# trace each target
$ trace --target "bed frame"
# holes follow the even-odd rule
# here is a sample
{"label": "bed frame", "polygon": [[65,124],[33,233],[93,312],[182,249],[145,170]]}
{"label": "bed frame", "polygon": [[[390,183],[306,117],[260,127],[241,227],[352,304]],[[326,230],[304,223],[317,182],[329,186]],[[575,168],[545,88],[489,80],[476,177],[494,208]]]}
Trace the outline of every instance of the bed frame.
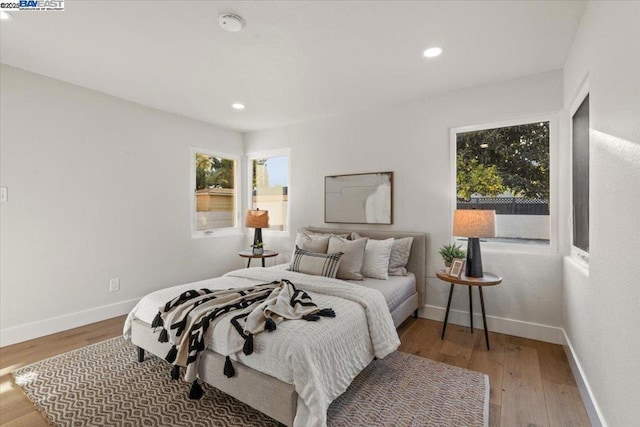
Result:
{"label": "bed frame", "polygon": [[[222,374],[225,361],[224,357],[210,350],[206,350],[201,353],[198,375],[200,379],[287,426],[292,426],[296,413],[298,396],[293,385],[248,367],[238,362],[234,362],[235,376],[229,379]],[[413,313],[416,317],[418,308],[423,305],[426,275],[426,237],[424,233],[342,229],[307,227],[311,232],[334,233],[343,233],[347,231],[355,231],[362,236],[377,239],[414,237],[407,269],[416,276],[416,293],[391,313],[396,328]],[[159,329],[155,333],[149,324],[136,319],[132,321],[131,342],[138,347],[138,361],[142,363],[146,351],[161,357],[169,352],[170,344],[158,342]]]}

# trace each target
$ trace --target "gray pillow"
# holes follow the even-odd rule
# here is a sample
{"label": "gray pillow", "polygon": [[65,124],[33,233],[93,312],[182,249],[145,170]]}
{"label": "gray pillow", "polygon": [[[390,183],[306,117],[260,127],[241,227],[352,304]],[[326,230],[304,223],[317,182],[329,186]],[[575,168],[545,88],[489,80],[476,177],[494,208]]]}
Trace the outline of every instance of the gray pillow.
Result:
{"label": "gray pillow", "polygon": [[310,234],[300,230],[297,234],[295,242],[295,246],[308,251],[316,253],[321,253],[326,254],[328,247],[330,235],[316,234]]}
{"label": "gray pillow", "polygon": [[396,276],[406,276],[407,274],[406,266],[408,261],[413,240],[413,237],[404,237],[406,238],[395,239],[392,246],[389,261],[389,275]]}
{"label": "gray pillow", "polygon": [[338,237],[343,237],[347,238],[349,236],[349,232],[345,232],[344,234],[328,233],[319,232],[313,231],[305,226],[297,231],[300,232],[304,233],[308,235],[313,235],[330,236],[332,235]]}
{"label": "gray pillow", "polygon": [[298,272],[313,275],[335,278],[338,271],[341,256],[344,255],[340,252],[331,254],[324,254],[314,253],[301,249],[296,246],[289,268],[290,271]]}
{"label": "gray pillow", "polygon": [[331,236],[329,242],[328,253],[332,253],[343,252],[344,254],[341,259],[336,278],[350,280],[363,280],[363,276],[361,272],[364,260],[364,255],[366,244],[368,239],[366,238],[355,240],[349,240],[346,238]]}

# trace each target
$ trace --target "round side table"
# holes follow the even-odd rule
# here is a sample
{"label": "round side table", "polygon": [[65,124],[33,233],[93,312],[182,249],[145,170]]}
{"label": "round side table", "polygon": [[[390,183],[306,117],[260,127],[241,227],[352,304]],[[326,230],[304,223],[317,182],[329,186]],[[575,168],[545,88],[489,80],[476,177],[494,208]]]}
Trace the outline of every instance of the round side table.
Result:
{"label": "round side table", "polygon": [[249,269],[251,262],[252,259],[261,259],[262,267],[265,267],[265,259],[278,256],[280,254],[277,252],[268,250],[264,250],[263,254],[255,254],[251,251],[242,251],[238,253],[239,257],[248,258],[247,267]]}
{"label": "round side table", "polygon": [[502,282],[502,277],[492,273],[485,272],[483,277],[478,278],[472,277],[468,277],[463,273],[461,277],[449,276],[445,270],[441,270],[435,273],[438,278],[451,284],[443,327],[441,339],[444,339],[451,303],[454,285],[467,285],[469,290],[469,299],[470,323],[471,333],[473,333],[473,319],[472,296],[472,286],[478,287],[480,298],[483,323],[487,350],[490,350],[485,310],[482,287],[498,285]]}

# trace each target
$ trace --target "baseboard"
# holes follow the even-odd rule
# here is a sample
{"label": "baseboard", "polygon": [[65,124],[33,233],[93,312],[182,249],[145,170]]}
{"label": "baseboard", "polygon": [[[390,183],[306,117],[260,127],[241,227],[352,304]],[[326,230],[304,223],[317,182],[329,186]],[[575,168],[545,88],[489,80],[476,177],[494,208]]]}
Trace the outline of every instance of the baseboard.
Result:
{"label": "baseboard", "polygon": [[16,326],[0,329],[0,347],[6,346],[78,327],[126,314],[135,306],[139,299],[134,299],[117,303],[94,308],[73,313]]}
{"label": "baseboard", "polygon": [[571,343],[571,342],[563,329],[564,342],[563,346],[583,401],[587,411],[588,416],[593,427],[606,427],[607,425],[596,401],[591,388],[577,356]]}
{"label": "baseboard", "polygon": [[[491,316],[487,316],[487,326],[490,331],[557,344],[564,345],[564,332],[562,328],[517,320]],[[436,306],[426,305],[420,310],[420,316],[429,319],[439,321],[443,321],[445,314],[445,308]],[[449,315],[448,323],[465,326],[469,326],[469,312],[451,309]],[[482,317],[481,313],[474,313],[474,327],[479,328],[483,328]]]}

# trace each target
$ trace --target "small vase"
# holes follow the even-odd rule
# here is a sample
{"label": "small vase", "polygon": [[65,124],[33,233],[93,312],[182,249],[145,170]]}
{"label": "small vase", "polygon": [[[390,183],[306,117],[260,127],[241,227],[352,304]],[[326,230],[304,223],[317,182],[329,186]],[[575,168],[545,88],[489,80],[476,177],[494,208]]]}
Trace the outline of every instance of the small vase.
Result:
{"label": "small vase", "polygon": [[254,255],[262,255],[264,253],[264,249],[263,248],[259,248],[255,247],[252,250]]}
{"label": "small vase", "polygon": [[451,266],[451,261],[445,261],[445,267],[448,268]]}

